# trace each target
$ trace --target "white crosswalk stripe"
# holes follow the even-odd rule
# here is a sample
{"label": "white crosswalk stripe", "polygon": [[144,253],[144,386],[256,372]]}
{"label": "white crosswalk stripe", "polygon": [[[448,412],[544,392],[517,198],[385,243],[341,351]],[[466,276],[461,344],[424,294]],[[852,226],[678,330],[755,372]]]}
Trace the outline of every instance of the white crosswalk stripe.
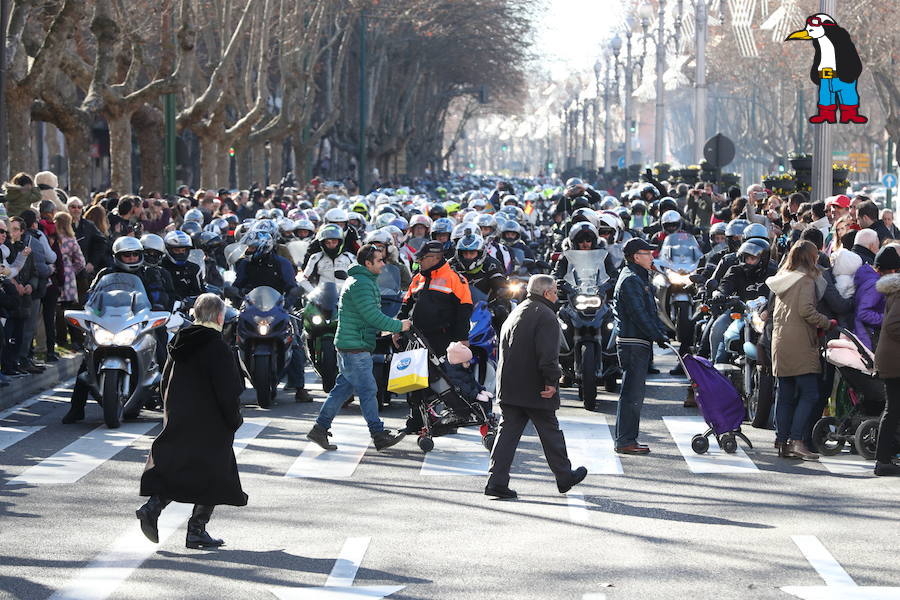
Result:
{"label": "white crosswalk stripe", "polygon": [[339,448],[334,451],[326,451],[313,442],[307,442],[302,453],[296,460],[285,475],[286,477],[307,478],[342,479],[351,478],[371,443],[371,436],[364,420],[357,415],[341,415],[334,420],[330,430],[333,434],[331,441]]}
{"label": "white crosswalk stripe", "polygon": [[618,456],[615,452],[613,438],[605,415],[600,415],[593,413],[589,415],[564,417],[559,419],[560,426],[564,434],[570,460],[575,468],[582,465],[587,468],[589,475],[610,474],[614,475],[623,474],[623,468]]}
{"label": "white crosswalk stripe", "polygon": [[435,448],[425,456],[419,473],[424,476],[455,475],[486,476],[490,463],[490,454],[483,446],[479,428],[463,428],[458,430],[457,434],[439,437],[435,439]]}
{"label": "white crosswalk stripe", "polygon": [[1,451],[18,442],[26,438],[36,432],[44,428],[43,426],[0,426],[0,451]]}
{"label": "white crosswalk stripe", "polygon": [[125,423],[118,429],[112,429],[102,426],[86,434],[51,456],[9,481],[6,485],[41,485],[74,483],[129,446],[140,437],[156,426],[158,421]]}
{"label": "white crosswalk stripe", "polygon": [[873,461],[868,461],[862,457],[848,452],[844,452],[834,456],[829,456],[821,455],[820,461],[830,473],[842,475],[872,475],[874,467]]}
{"label": "white crosswalk stripe", "polygon": [[709,450],[703,455],[694,452],[691,446],[691,440],[694,435],[705,432],[708,427],[702,417],[688,416],[665,416],[663,420],[670,432],[679,450],[693,473],[701,474],[712,473],[741,473],[760,472],[755,464],[746,454],[740,446],[735,454],[728,454],[721,450],[712,435]]}

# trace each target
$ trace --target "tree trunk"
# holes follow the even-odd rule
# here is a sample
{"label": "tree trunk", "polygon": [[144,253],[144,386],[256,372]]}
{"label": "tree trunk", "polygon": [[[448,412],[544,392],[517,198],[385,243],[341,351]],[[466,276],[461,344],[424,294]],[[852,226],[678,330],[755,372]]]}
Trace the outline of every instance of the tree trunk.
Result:
{"label": "tree trunk", "polygon": [[132,194],[134,190],[132,179],[132,135],[131,114],[106,118],[109,129],[110,145],[110,174],[111,188],[122,194]]}
{"label": "tree trunk", "polygon": [[141,178],[140,185],[147,192],[164,192],[165,183],[164,178],[164,138],[162,134],[164,124],[162,112],[152,106],[146,105],[135,113],[132,119],[132,123],[140,149],[140,172]]}
{"label": "tree trunk", "polygon": [[200,153],[200,186],[207,188],[214,185],[218,172],[218,163],[219,141],[211,137],[198,134]]}
{"label": "tree trunk", "polygon": [[91,136],[91,128],[86,122],[79,125],[63,131],[67,150],[69,183],[69,194],[80,197],[85,204],[89,203],[91,187],[91,158],[90,154]]}
{"label": "tree trunk", "polygon": [[268,183],[265,172],[265,157],[266,149],[265,144],[261,143],[250,147],[250,167],[251,179],[259,182],[261,187],[265,187]]}
{"label": "tree trunk", "polygon": [[270,143],[270,152],[269,156],[270,168],[270,178],[273,183],[279,183],[285,174],[284,163],[284,140],[272,140]]}
{"label": "tree trunk", "polygon": [[218,145],[218,152],[216,155],[216,171],[214,177],[207,186],[207,189],[213,189],[226,188],[230,187],[230,157],[228,153],[228,146],[220,142]]}
{"label": "tree trunk", "polygon": [[36,158],[34,150],[32,137],[31,98],[19,98],[12,89],[7,94],[7,104],[6,109],[9,116],[7,121],[9,169],[10,176],[20,172],[25,172],[33,176],[36,170]]}
{"label": "tree trunk", "polygon": [[253,176],[251,172],[250,147],[246,145],[236,147],[236,157],[237,181],[239,189],[249,189],[253,181]]}

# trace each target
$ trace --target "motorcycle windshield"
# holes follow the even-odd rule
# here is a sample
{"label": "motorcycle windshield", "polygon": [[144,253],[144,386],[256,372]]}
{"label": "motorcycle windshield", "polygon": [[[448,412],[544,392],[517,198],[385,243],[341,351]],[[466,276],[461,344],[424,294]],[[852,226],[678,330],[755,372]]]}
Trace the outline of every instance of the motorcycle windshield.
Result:
{"label": "motorcycle windshield", "polygon": [[279,292],[272,288],[267,286],[261,286],[256,288],[246,295],[246,301],[262,312],[268,312],[274,309],[282,300],[282,296]]}
{"label": "motorcycle windshield", "polygon": [[703,254],[696,239],[690,234],[682,232],[677,232],[666,237],[660,249],[658,263],[662,267],[683,273],[695,271]]}
{"label": "motorcycle windshield", "polygon": [[599,249],[591,250],[568,250],[564,253],[569,263],[572,279],[571,283],[580,294],[589,295],[597,295],[599,287],[610,278],[604,269],[604,262],[607,254],[606,250]]}
{"label": "motorcycle windshield", "polygon": [[241,243],[233,243],[226,246],[224,251],[227,264],[232,268],[239,260],[245,256],[248,246]]}
{"label": "motorcycle windshield", "polygon": [[140,278],[135,275],[127,273],[111,273],[104,276],[95,287],[93,292],[86,302],[86,308],[93,311],[96,315],[105,317],[114,316],[128,318],[143,310],[149,311],[151,307],[146,291]]}
{"label": "motorcycle windshield", "polygon": [[336,284],[332,282],[320,283],[314,290],[307,295],[308,300],[323,310],[333,312],[337,310],[339,295],[338,288]]}
{"label": "motorcycle windshield", "polygon": [[398,266],[392,264],[388,264],[383,267],[377,279],[378,287],[379,285],[380,295],[394,297],[401,295],[401,279],[400,270]]}
{"label": "motorcycle windshield", "polygon": [[294,240],[286,244],[286,248],[294,265],[302,265],[304,259],[308,248],[310,244],[310,242],[306,240]]}

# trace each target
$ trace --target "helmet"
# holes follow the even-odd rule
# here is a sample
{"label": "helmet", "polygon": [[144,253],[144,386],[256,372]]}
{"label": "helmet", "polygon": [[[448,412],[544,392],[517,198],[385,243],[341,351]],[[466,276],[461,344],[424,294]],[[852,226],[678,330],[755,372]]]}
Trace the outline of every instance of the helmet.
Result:
{"label": "helmet", "polygon": [[631,205],[631,211],[632,215],[639,214],[643,215],[647,213],[647,207],[646,203],[642,200],[634,200]]}
{"label": "helmet", "polygon": [[405,239],[405,235],[400,229],[393,225],[387,225],[380,230],[388,233],[392,238],[395,245],[399,247]]}
{"label": "helmet", "polygon": [[577,186],[583,186],[585,182],[579,178],[574,177],[566,180],[565,186],[567,189],[576,187]]}
{"label": "helmet", "polygon": [[[651,201],[659,199],[660,195],[659,191],[656,186],[650,183],[646,183],[640,187],[639,192],[639,196],[642,200],[647,201]],[[647,194],[650,194],[650,197],[647,197]]]}
{"label": "helmet", "polygon": [[495,216],[490,214],[483,214],[478,217],[476,221],[476,225],[481,229],[488,228],[493,229],[489,235],[496,233],[497,229],[497,220]]}
{"label": "helmet", "polygon": [[228,223],[229,228],[233,228],[240,224],[240,220],[238,216],[232,213],[230,213],[223,215],[223,219]]}
{"label": "helmet", "polygon": [[294,221],[285,217],[283,217],[277,220],[278,230],[281,235],[282,239],[289,239],[293,237],[296,226]]}
{"label": "helmet", "polygon": [[332,208],[325,212],[324,218],[326,222],[331,223],[346,223],[348,220],[348,216],[347,212],[343,209],[339,208]]}
{"label": "helmet", "polygon": [[716,235],[726,235],[726,224],[723,222],[717,222],[710,227],[709,232],[709,237],[711,238]]}
{"label": "helmet", "polygon": [[[142,244],[138,239],[128,236],[122,236],[115,241],[112,248],[113,256],[116,266],[124,271],[131,273],[136,273],[142,268],[144,261],[144,253]],[[122,260],[125,254],[138,254],[138,260],[133,263],[127,263]]]}
{"label": "helmet", "polygon": [[507,194],[502,198],[501,203],[504,207],[509,206],[518,207],[520,202],[518,197],[512,194]]}
{"label": "helmet", "polygon": [[409,223],[409,228],[411,232],[415,226],[420,225],[426,227],[426,234],[430,231],[432,224],[432,219],[426,215],[422,214],[416,214],[411,216]]}
{"label": "helmet", "polygon": [[144,251],[144,260],[149,264],[154,265],[158,265],[166,251],[166,248],[163,240],[160,236],[153,234],[145,234],[139,239]]}
{"label": "helmet", "polygon": [[673,233],[680,229],[682,221],[681,215],[675,210],[668,210],[661,216],[660,223],[663,229],[667,233]]}
{"label": "helmet", "polygon": [[741,248],[748,244],[754,245],[762,249],[767,263],[769,255],[771,249],[771,245],[768,240],[763,239],[759,238],[753,238],[746,241],[741,245]]}
{"label": "helmet", "polygon": [[451,241],[455,242],[461,238],[466,236],[477,235],[480,237],[480,231],[477,226],[477,225],[471,222],[464,222],[455,226],[451,235]]}
{"label": "helmet", "polygon": [[601,210],[611,210],[619,206],[619,202],[615,197],[611,196],[605,196],[601,202],[600,206]]}
{"label": "helmet", "polygon": [[[474,271],[483,265],[486,255],[484,251],[485,242],[481,236],[476,234],[471,234],[461,237],[456,243],[456,258],[465,271]],[[479,253],[474,259],[463,258],[462,251],[475,251]]]}
{"label": "helmet", "polygon": [[362,215],[356,212],[352,211],[348,213],[348,224],[353,227],[357,231],[364,231],[366,226],[366,222]]}
{"label": "helmet", "polygon": [[571,220],[572,223],[587,222],[594,224],[596,223],[597,217],[596,212],[589,208],[578,208],[573,214]]}
{"label": "helmet", "polygon": [[622,223],[623,228],[627,228],[630,223],[631,218],[631,214],[628,208],[624,206],[618,206],[613,211],[618,217]]}
{"label": "helmet", "polygon": [[279,208],[274,208],[270,210],[270,217],[275,220],[279,220],[283,218],[284,218],[285,215],[283,210]]}
{"label": "helmet", "polygon": [[330,223],[323,226],[317,233],[316,239],[321,242],[330,239],[337,239],[343,241],[344,237],[344,231],[338,226],[332,223]]}
{"label": "helmet", "polygon": [[756,238],[746,241],[740,246],[737,252],[738,258],[744,264],[746,256],[754,256],[759,259],[756,264],[747,266],[751,272],[759,271],[767,268],[768,258],[770,250],[770,246],[767,241]]}
{"label": "helmet", "polygon": [[442,204],[435,204],[428,210],[428,216],[435,221],[441,218],[447,217],[447,211]]}
{"label": "helmet", "polygon": [[180,266],[186,263],[193,244],[189,235],[183,231],[173,231],[165,234],[164,241],[167,253],[171,261],[175,264]]}
{"label": "helmet", "polygon": [[311,221],[314,225],[318,225],[322,221],[321,217],[317,211],[313,209],[308,209],[306,212],[306,218]]}
{"label": "helmet", "polygon": [[210,223],[203,227],[203,231],[212,231],[224,235],[230,227],[229,222],[223,218],[215,218],[210,221]]}
{"label": "helmet", "polygon": [[396,219],[396,215],[389,213],[384,213],[377,216],[374,222],[375,229],[377,229],[391,224],[394,219]]}
{"label": "helmet", "polygon": [[390,224],[393,225],[402,231],[406,231],[409,227],[409,223],[406,218],[402,217],[403,216],[398,216],[393,219]]}
{"label": "helmet", "polygon": [[461,207],[459,203],[454,201],[448,201],[443,204],[448,216],[451,216],[455,214],[459,211]]}
{"label": "helmet", "polygon": [[675,200],[669,197],[665,197],[660,200],[657,206],[657,210],[659,215],[663,215],[669,211],[677,211],[678,209],[677,204]]}
{"label": "helmet", "polygon": [[247,233],[242,240],[243,243],[253,250],[253,259],[259,259],[270,253],[274,247],[274,240],[271,234],[267,231],[255,230]]}
{"label": "helmet", "polygon": [[390,233],[385,229],[378,229],[367,234],[365,240],[366,244],[378,243],[387,246],[391,245],[393,243],[393,239]]}
{"label": "helmet", "polygon": [[200,233],[203,229],[200,223],[193,221],[184,221],[179,229],[184,232],[190,236],[193,236]]}
{"label": "helmet", "polygon": [[196,208],[192,208],[185,213],[184,218],[184,222],[196,222],[202,225],[204,218],[203,214],[200,210]]}
{"label": "helmet", "polygon": [[394,207],[388,204],[379,204],[374,212],[375,217],[385,214],[397,215],[397,212]]}
{"label": "helmet", "polygon": [[736,252],[741,240],[743,232],[750,223],[744,219],[734,219],[727,224],[725,234],[728,239],[728,245],[731,252]]}
{"label": "helmet", "polygon": [[517,222],[513,220],[509,220],[500,228],[500,241],[505,244],[510,245],[514,244],[520,240],[522,236],[521,229]]}
{"label": "helmet", "polygon": [[295,231],[294,229],[295,236],[300,237],[299,232],[304,231],[308,232],[308,235],[301,237],[307,237],[315,235],[316,229],[312,222],[305,218],[302,218],[295,221]]}
{"label": "helmet", "polygon": [[[619,217],[609,212],[604,212],[598,214],[599,220],[599,225],[597,229],[599,235],[607,239],[608,242],[613,243],[619,240],[620,234],[624,227],[624,226]],[[612,239],[609,239],[608,235],[613,235]]]}
{"label": "helmet", "polygon": [[588,222],[580,222],[572,225],[569,234],[569,240],[575,248],[579,242],[590,240],[595,246],[599,238],[598,232],[594,225]]}
{"label": "helmet", "polygon": [[215,232],[205,231],[200,234],[199,243],[200,249],[204,251],[208,255],[210,255],[219,247],[223,246],[224,242],[221,235]]}
{"label": "helmet", "polygon": [[361,201],[358,201],[352,206],[351,211],[361,215],[364,219],[368,220],[369,216],[369,212],[368,208],[365,203]]}
{"label": "helmet", "polygon": [[588,197],[584,196],[580,196],[572,200],[572,206],[573,210],[577,210],[583,208],[590,208],[590,201]]}
{"label": "helmet", "polygon": [[434,222],[431,229],[431,237],[434,239],[435,234],[445,233],[452,234],[453,229],[454,225],[452,221],[448,218],[444,217],[445,218],[440,218],[435,221]]}
{"label": "helmet", "polygon": [[270,214],[268,209],[262,208],[264,209],[258,209],[255,214],[255,218],[258,219],[266,219],[270,218]]}
{"label": "helmet", "polygon": [[469,207],[477,211],[481,211],[485,209],[487,205],[486,200],[482,198],[478,198],[473,200],[469,203]]}
{"label": "helmet", "polygon": [[750,239],[757,238],[767,240],[769,239],[768,230],[765,225],[758,223],[752,223],[745,228],[742,233],[742,238],[745,242]]}

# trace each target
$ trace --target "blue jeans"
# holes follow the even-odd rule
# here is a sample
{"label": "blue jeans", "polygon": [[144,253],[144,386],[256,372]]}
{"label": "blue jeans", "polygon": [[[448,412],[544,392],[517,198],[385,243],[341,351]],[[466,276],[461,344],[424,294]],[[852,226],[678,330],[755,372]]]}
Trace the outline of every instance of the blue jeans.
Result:
{"label": "blue jeans", "polygon": [[615,447],[619,448],[636,444],[639,431],[640,417],[645,395],[645,387],[648,369],[652,356],[652,346],[645,346],[637,344],[619,344],[617,350],[622,376],[620,398],[617,406],[615,440]]}
{"label": "blue jeans", "polygon": [[819,86],[818,102],[820,105],[827,106],[838,104],[850,106],[855,106],[859,105],[859,99],[857,91],[857,81],[846,83],[835,77],[831,79],[820,79]]}
{"label": "blue jeans", "polygon": [[819,375],[814,373],[796,376],[784,377],[778,377],[778,387],[775,412],[776,441],[783,442],[790,440],[803,440],[807,435],[814,412],[819,401]]}
{"label": "blue jeans", "polygon": [[709,334],[710,348],[710,357],[714,363],[726,362],[727,356],[723,343],[725,334],[732,321],[730,316],[730,312],[725,312],[713,321]]}
{"label": "blue jeans", "polygon": [[376,397],[377,387],[373,372],[373,362],[371,352],[347,353],[338,351],[338,364],[339,372],[334,385],[321,409],[316,421],[318,425],[327,430],[345,402],[354,394],[358,397],[362,413],[368,425],[369,431],[373,436],[384,431],[384,423],[379,419],[378,407]]}

